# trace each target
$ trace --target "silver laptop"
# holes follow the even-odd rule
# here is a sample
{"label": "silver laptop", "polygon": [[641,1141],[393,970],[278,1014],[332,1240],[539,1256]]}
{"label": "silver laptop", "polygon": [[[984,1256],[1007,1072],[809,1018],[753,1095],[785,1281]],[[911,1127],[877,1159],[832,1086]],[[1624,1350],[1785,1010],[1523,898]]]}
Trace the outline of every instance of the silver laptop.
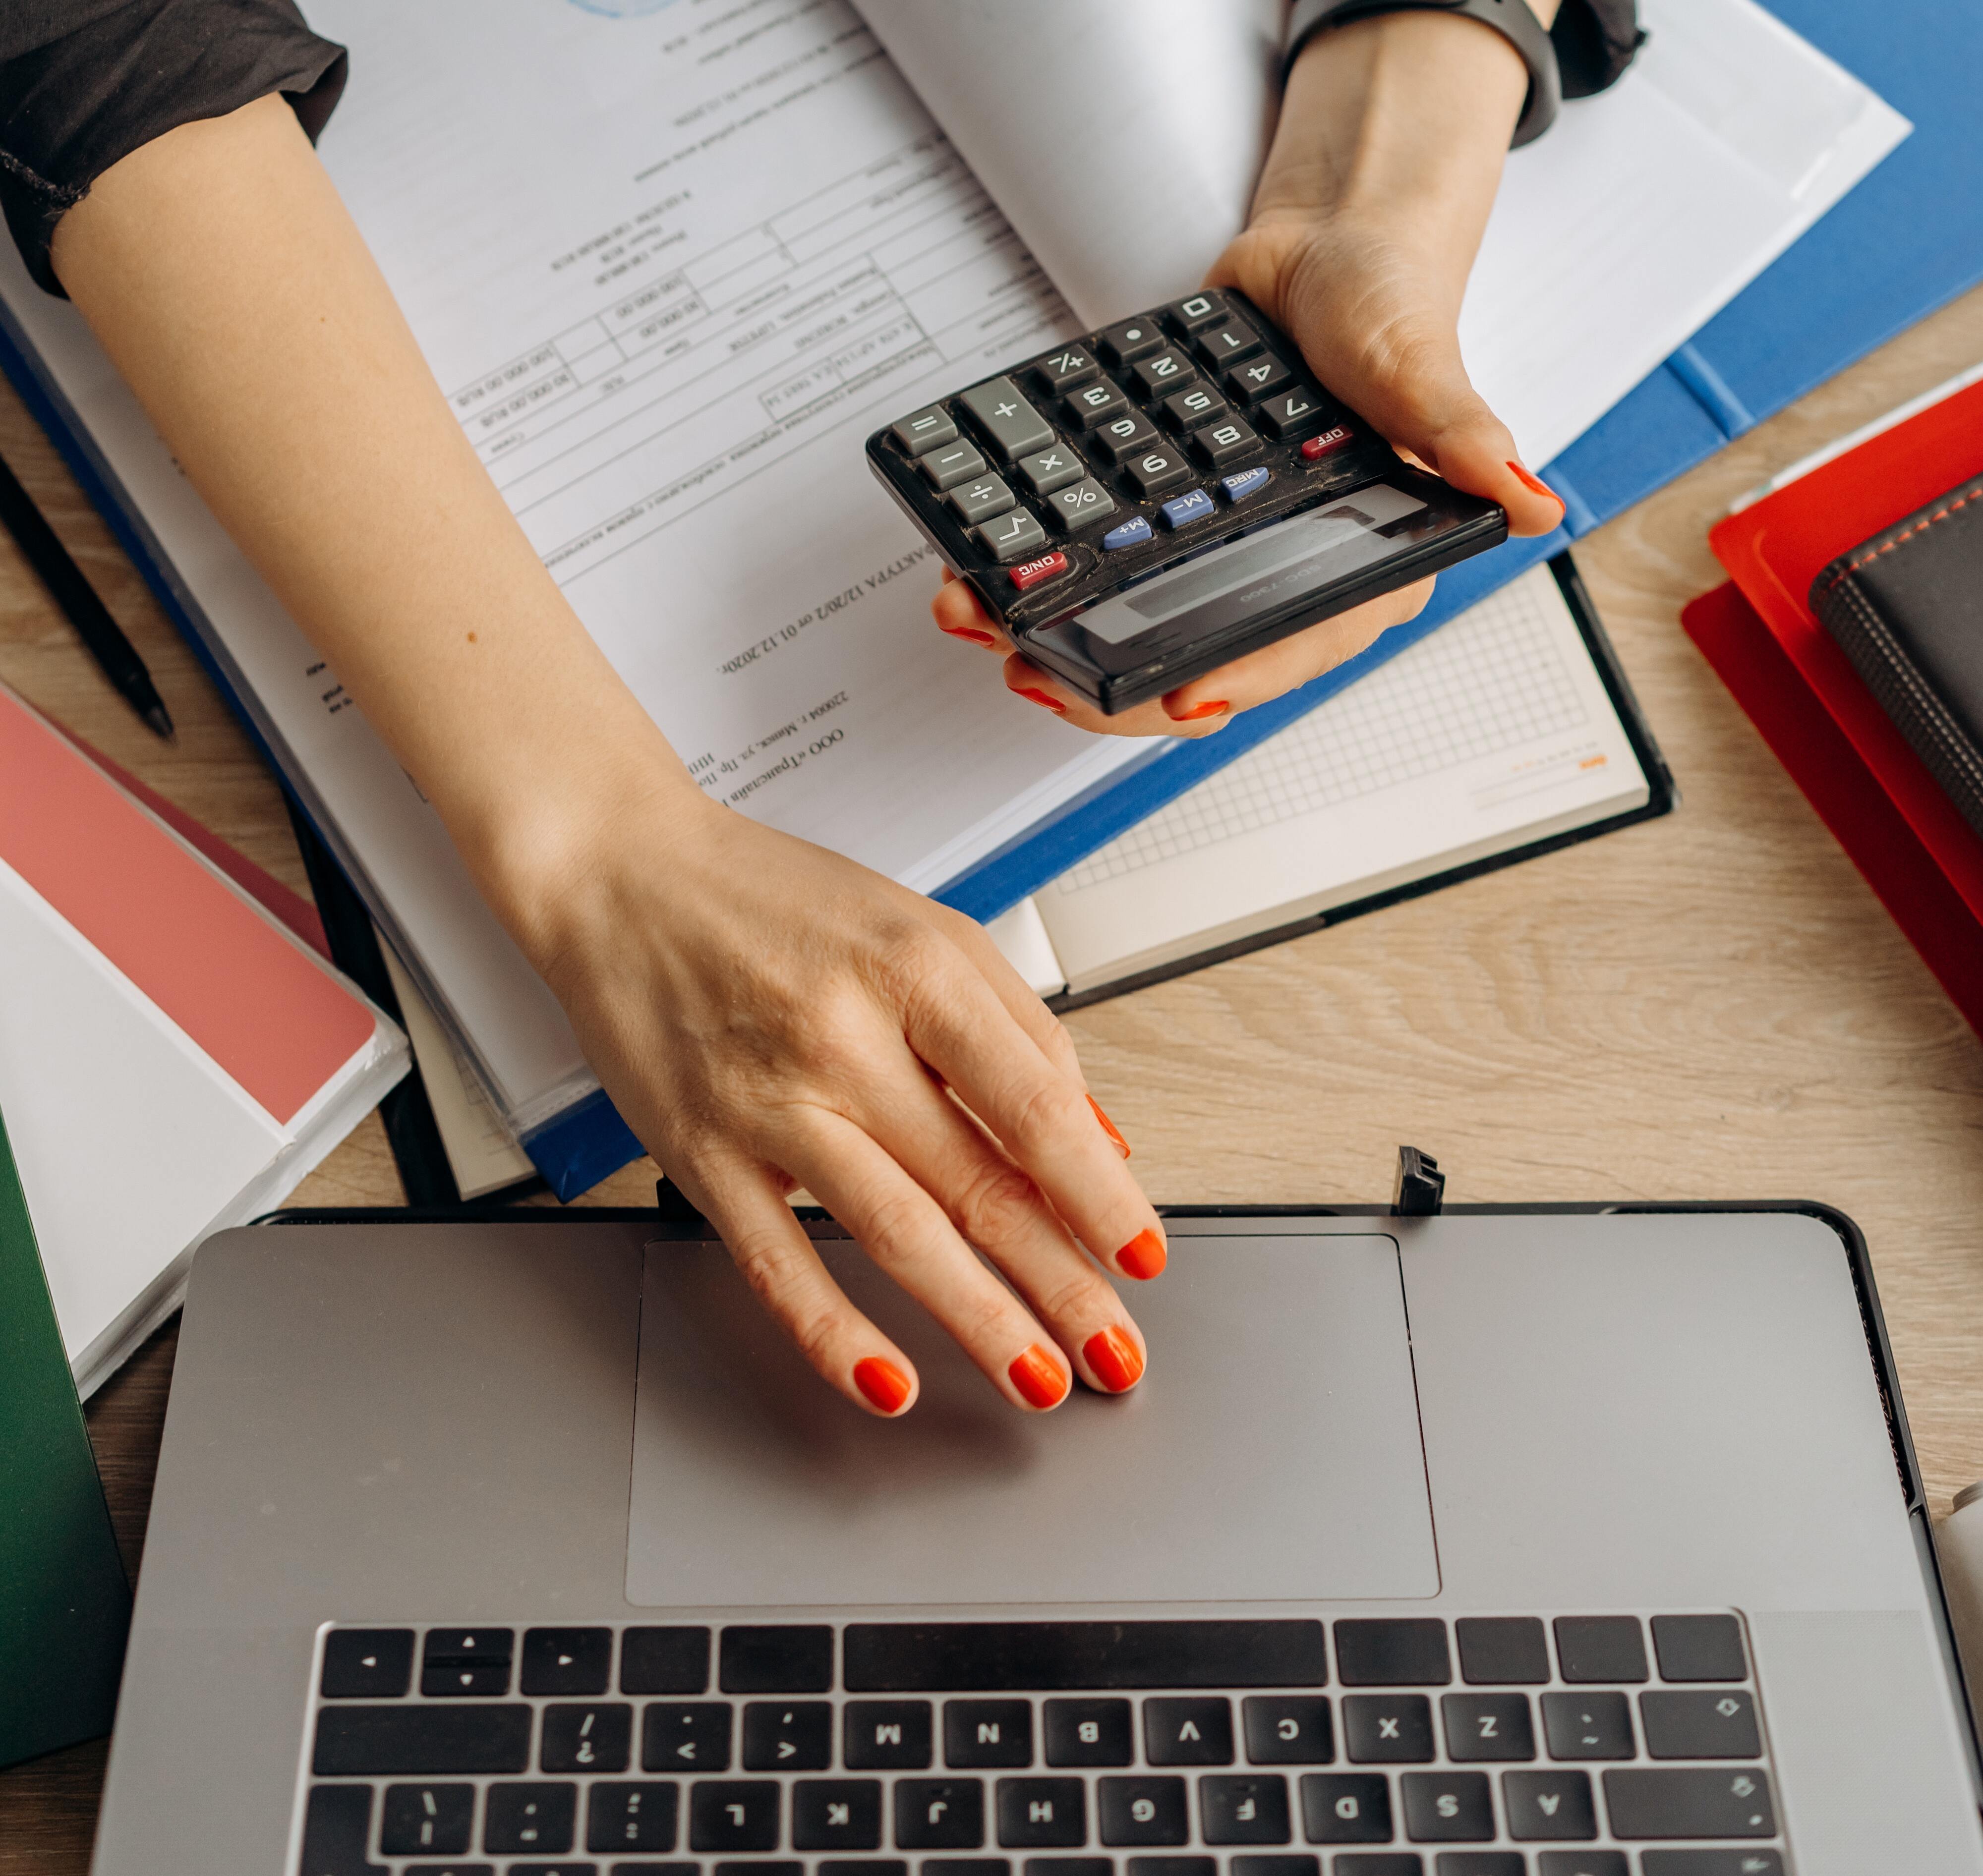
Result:
{"label": "silver laptop", "polygon": [[750,1301],[720,1247],[634,1213],[497,1223],[300,1222],[222,1233],[199,1253],[180,1345],[96,1849],[105,1876],[1980,1876],[1978,1761],[1863,1245],[1844,1219],[1809,1210],[1173,1214],[1170,1269],[1134,1300],[1153,1358],[1134,1394],[1017,1415],[850,1247],[819,1233],[845,1287],[917,1359],[925,1391],[904,1422],[870,1419],[819,1385]]}

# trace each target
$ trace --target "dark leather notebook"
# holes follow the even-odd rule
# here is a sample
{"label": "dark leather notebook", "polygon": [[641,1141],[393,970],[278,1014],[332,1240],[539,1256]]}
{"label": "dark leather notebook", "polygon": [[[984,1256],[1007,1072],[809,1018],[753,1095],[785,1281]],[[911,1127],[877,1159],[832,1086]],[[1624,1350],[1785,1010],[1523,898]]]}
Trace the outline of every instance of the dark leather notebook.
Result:
{"label": "dark leather notebook", "polygon": [[1983,834],[1983,477],[1965,482],[1831,562],[1814,579],[1809,596],[1811,609],[1858,671],[1872,693],[1969,823]]}

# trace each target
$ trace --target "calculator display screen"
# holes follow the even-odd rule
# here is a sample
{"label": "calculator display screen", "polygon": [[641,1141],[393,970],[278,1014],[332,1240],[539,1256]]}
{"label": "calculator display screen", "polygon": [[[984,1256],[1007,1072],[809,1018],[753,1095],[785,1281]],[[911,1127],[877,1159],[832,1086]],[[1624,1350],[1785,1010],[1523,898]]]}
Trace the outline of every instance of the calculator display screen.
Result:
{"label": "calculator display screen", "polygon": [[1162,625],[1169,633],[1192,636],[1221,632],[1383,559],[1396,546],[1380,530],[1426,509],[1424,500],[1379,482],[1323,508],[1309,512],[1206,554],[1175,572],[1148,581],[1078,616],[1078,626],[1107,644],[1119,645]]}

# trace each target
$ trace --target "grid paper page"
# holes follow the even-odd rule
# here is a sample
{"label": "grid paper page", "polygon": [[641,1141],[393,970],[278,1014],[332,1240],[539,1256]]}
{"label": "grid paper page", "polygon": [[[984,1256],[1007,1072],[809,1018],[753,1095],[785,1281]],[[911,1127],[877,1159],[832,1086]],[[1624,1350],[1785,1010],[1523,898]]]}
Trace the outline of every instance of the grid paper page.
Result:
{"label": "grid paper page", "polygon": [[1540,567],[1499,591],[1092,855],[1048,890],[1073,893],[1250,831],[1275,825],[1543,736],[1583,726],[1588,716],[1550,634],[1550,617],[1565,606],[1548,569]]}

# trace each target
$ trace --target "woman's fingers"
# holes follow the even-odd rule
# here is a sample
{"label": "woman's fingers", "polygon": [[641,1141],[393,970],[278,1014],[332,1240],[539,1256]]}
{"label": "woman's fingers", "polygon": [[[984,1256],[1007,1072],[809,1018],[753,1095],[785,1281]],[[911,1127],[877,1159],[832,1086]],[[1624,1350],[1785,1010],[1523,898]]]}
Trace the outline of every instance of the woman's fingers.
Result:
{"label": "woman's fingers", "polygon": [[[841,1116],[817,1109],[806,1117],[780,1153],[782,1161],[888,1276],[939,1320],[992,1381],[1014,1404],[1035,1410],[1050,1410],[1065,1399],[1072,1380],[1069,1364],[1052,1336],[1025,1305],[975,1254],[930,1193],[859,1125]],[[931,1105],[944,1098],[918,1077]]]}
{"label": "woman's fingers", "polygon": [[1106,1268],[1141,1281],[1163,1269],[1167,1254],[1161,1221],[1125,1165],[1112,1129],[1104,1128],[1081,1080],[1015,1031],[991,986],[974,973],[959,972],[942,980],[927,975],[905,1000],[905,1033],[911,1048],[935,1070],[1037,1186],[1079,1243]]}
{"label": "woman's fingers", "polygon": [[1435,583],[1430,578],[1366,603],[1197,678],[1165,695],[1160,704],[1168,715],[1187,721],[1216,701],[1232,713],[1245,710],[1299,687],[1366,650],[1384,631],[1416,617],[1430,599]]}
{"label": "woman's fingers", "polygon": [[834,1280],[784,1199],[776,1175],[764,1167],[739,1164],[672,1175],[723,1239],[739,1270],[767,1312],[779,1323],[818,1373],[850,1399],[881,1417],[893,1417],[913,1406],[919,1387],[916,1371],[907,1356],[849,1301]]}
{"label": "woman's fingers", "polygon": [[946,566],[943,569],[943,583],[932,601],[931,613],[939,629],[948,636],[985,649],[1010,651],[1011,643],[998,621],[985,610],[975,590]]}

